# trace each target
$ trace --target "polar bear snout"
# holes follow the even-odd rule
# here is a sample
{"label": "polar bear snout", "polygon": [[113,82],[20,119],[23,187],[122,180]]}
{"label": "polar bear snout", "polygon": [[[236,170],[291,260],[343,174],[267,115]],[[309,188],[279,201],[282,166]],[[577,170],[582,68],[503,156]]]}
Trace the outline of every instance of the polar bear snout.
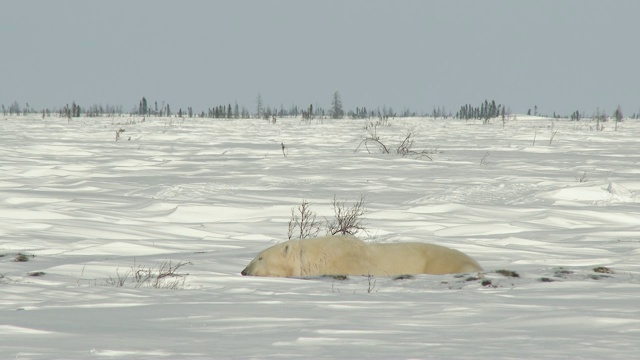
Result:
{"label": "polar bear snout", "polygon": [[253,272],[255,271],[251,269],[251,265],[253,262],[248,265],[241,271],[241,275],[243,276],[247,276],[256,275]]}

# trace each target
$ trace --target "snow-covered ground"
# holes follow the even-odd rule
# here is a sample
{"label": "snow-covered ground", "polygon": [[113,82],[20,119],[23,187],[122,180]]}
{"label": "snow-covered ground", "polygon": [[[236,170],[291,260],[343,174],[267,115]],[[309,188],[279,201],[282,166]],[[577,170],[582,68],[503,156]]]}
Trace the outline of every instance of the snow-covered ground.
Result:
{"label": "snow-covered ground", "polygon": [[[275,125],[262,120],[226,120],[128,117],[95,119],[11,118],[0,117],[0,359],[45,359],[113,358],[130,359],[291,358],[463,358],[591,358],[628,359],[638,356],[640,347],[640,122],[626,119],[615,132],[611,123],[600,133],[590,121],[572,122],[521,116],[506,123],[433,119],[392,119],[376,128],[382,142],[394,149],[409,131],[415,136],[414,150],[427,150],[431,158],[382,154],[370,144],[371,154],[359,143],[368,135],[363,126],[372,120],[321,120],[279,119]],[[261,250],[286,238],[291,209],[307,199],[320,218],[332,215],[332,198],[355,202],[365,195],[367,233],[359,234],[370,242],[421,241],[454,247],[476,258],[486,270],[483,274],[433,276],[421,275],[406,279],[350,277],[346,280],[241,277],[240,271]],[[164,266],[173,266],[180,277],[167,277],[158,283],[134,281]],[[515,271],[520,277],[504,276],[495,270]],[[593,271],[604,266],[614,273]],[[116,142],[115,131],[125,130]]]}

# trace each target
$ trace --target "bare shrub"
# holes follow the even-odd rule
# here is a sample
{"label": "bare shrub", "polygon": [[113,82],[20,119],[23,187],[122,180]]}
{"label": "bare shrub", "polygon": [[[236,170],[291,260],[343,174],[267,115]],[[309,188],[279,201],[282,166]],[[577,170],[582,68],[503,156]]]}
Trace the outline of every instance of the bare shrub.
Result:
{"label": "bare shrub", "polygon": [[118,287],[122,287],[125,285],[131,274],[131,270],[128,270],[122,274],[120,273],[120,269],[116,269],[116,275],[113,277],[109,275],[107,280],[105,281],[105,285],[110,286]]}
{"label": "bare shrub", "polygon": [[364,128],[367,132],[368,136],[363,139],[358,146],[355,151],[358,151],[360,147],[364,144],[366,149],[369,154],[370,152],[368,145],[369,143],[373,143],[381,149],[383,154],[389,154],[390,152],[387,146],[380,141],[380,137],[377,133],[377,127],[386,124],[380,120],[374,122],[373,121],[366,124]]}
{"label": "bare shrub", "polygon": [[413,150],[414,140],[414,134],[411,132],[407,132],[404,139],[397,148],[395,152],[403,157],[410,156],[408,155],[415,156],[421,158],[425,157],[432,161],[433,160],[429,155],[436,151],[431,151],[425,150],[419,151]]}
{"label": "bare shrub", "polygon": [[361,195],[360,200],[355,203],[348,209],[346,205],[346,200],[339,200],[334,196],[332,203],[334,211],[334,218],[331,220],[327,220],[327,233],[331,235],[342,234],[349,234],[354,235],[360,231],[365,231],[362,221],[363,221],[363,217],[366,212],[364,208],[365,197]]}
{"label": "bare shrub", "polygon": [[584,183],[588,181],[588,178],[587,173],[585,170],[582,175],[579,177],[576,176],[576,181],[580,183]]}
{"label": "bare shrub", "polygon": [[0,274],[0,284],[15,282],[15,281],[11,279],[4,274]]}
{"label": "bare shrub", "polygon": [[408,132],[403,140],[396,150],[396,153],[404,157],[408,155],[413,152],[412,149],[414,142],[414,140],[411,132]]}
{"label": "bare shrub", "polygon": [[175,265],[170,261],[166,261],[156,268],[150,267],[148,268],[140,267],[134,271],[133,278],[137,288],[146,284],[148,287],[160,289],[178,289],[184,286],[185,279],[188,274],[183,274],[176,272],[182,267],[186,265],[192,265],[192,262],[179,262]]}
{"label": "bare shrub", "polygon": [[301,205],[298,206],[291,209],[291,218],[289,222],[288,239],[290,240],[295,237],[302,239],[317,236],[320,230],[320,226],[316,221],[316,213],[310,209],[311,203],[305,200],[303,200]]}
{"label": "bare shrub", "polygon": [[[377,133],[378,127],[382,125],[388,125],[387,123],[380,120],[374,122],[370,122],[363,128],[367,131],[368,135],[360,142],[355,151],[356,153],[364,144],[364,146],[368,153],[372,153],[369,147],[369,144],[373,144],[379,148],[383,154],[390,154],[391,152],[390,148],[385,144],[382,141]],[[414,145],[415,134],[410,131],[405,134],[403,139],[395,150],[395,153],[403,157],[410,156],[416,156],[419,158],[425,157],[432,161],[432,158],[428,155],[436,152],[434,151],[423,150],[421,151],[417,151],[413,149]]]}
{"label": "bare shrub", "polygon": [[108,277],[104,284],[108,286],[123,287],[130,281],[136,289],[145,285],[150,288],[163,289],[180,289],[184,287],[185,280],[188,274],[184,273],[178,273],[178,270],[185,265],[192,265],[192,262],[179,262],[175,264],[171,261],[165,261],[157,267],[149,267],[134,264],[132,267],[121,273],[119,268],[116,271],[116,275]]}
{"label": "bare shrub", "polygon": [[354,235],[360,231],[366,231],[363,225],[363,217],[366,212],[364,205],[365,197],[361,195],[360,200],[348,207],[345,200],[339,200],[334,196],[332,203],[334,213],[334,217],[330,219],[325,218],[324,224],[316,221],[317,213],[310,209],[311,205],[308,201],[303,200],[301,205],[291,208],[291,216],[288,226],[288,240],[296,238],[302,239],[316,237],[323,227],[327,235],[348,234]]}

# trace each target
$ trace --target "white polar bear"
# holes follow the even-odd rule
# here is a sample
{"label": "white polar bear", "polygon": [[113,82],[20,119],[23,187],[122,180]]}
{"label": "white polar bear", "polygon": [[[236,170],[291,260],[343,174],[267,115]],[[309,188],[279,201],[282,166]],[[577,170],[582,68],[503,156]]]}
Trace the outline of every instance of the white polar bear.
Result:
{"label": "white polar bear", "polygon": [[265,276],[288,277],[331,275],[364,275],[391,276],[409,274],[441,274],[474,272],[483,270],[477,262],[462,252],[441,246],[416,242],[402,243],[377,243],[369,244],[351,235],[339,235],[307,239],[286,241],[273,246],[259,253],[240,274],[247,276]]}

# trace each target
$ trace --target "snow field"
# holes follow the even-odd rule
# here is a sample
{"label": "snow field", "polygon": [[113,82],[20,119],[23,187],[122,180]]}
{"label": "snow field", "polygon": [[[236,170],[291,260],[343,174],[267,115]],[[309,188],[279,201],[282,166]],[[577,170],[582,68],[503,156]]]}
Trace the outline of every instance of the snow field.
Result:
{"label": "snow field", "polygon": [[[363,127],[372,120],[321,120],[279,119],[275,125],[262,120],[234,120],[143,118],[14,118],[0,118],[0,346],[7,358],[32,359],[120,358],[124,359],[295,358],[594,358],[627,359],[636,356],[640,341],[640,123],[626,119],[615,132],[611,123],[600,133],[593,124],[520,116],[506,123],[434,119],[391,119],[376,129],[382,141],[393,149],[410,131],[415,137],[415,150],[428,150],[432,159],[378,153],[374,147],[356,149],[367,134]],[[291,209],[307,199],[320,220],[331,215],[332,197],[353,202],[365,195],[367,233],[359,234],[370,241],[422,241],[453,247],[473,256],[487,271],[481,274],[435,276],[421,275],[405,279],[353,277],[343,280],[328,278],[294,279],[240,277],[239,271],[262,249],[286,238]],[[123,287],[109,283],[130,270],[156,268],[167,261],[186,264],[178,270],[185,282],[179,290],[156,288],[127,279]],[[504,269],[516,272],[520,277],[508,277],[494,271]],[[595,267],[606,267],[614,273],[594,272]],[[25,262],[14,261],[19,253],[29,256]],[[125,129],[117,142],[115,131]]]}

